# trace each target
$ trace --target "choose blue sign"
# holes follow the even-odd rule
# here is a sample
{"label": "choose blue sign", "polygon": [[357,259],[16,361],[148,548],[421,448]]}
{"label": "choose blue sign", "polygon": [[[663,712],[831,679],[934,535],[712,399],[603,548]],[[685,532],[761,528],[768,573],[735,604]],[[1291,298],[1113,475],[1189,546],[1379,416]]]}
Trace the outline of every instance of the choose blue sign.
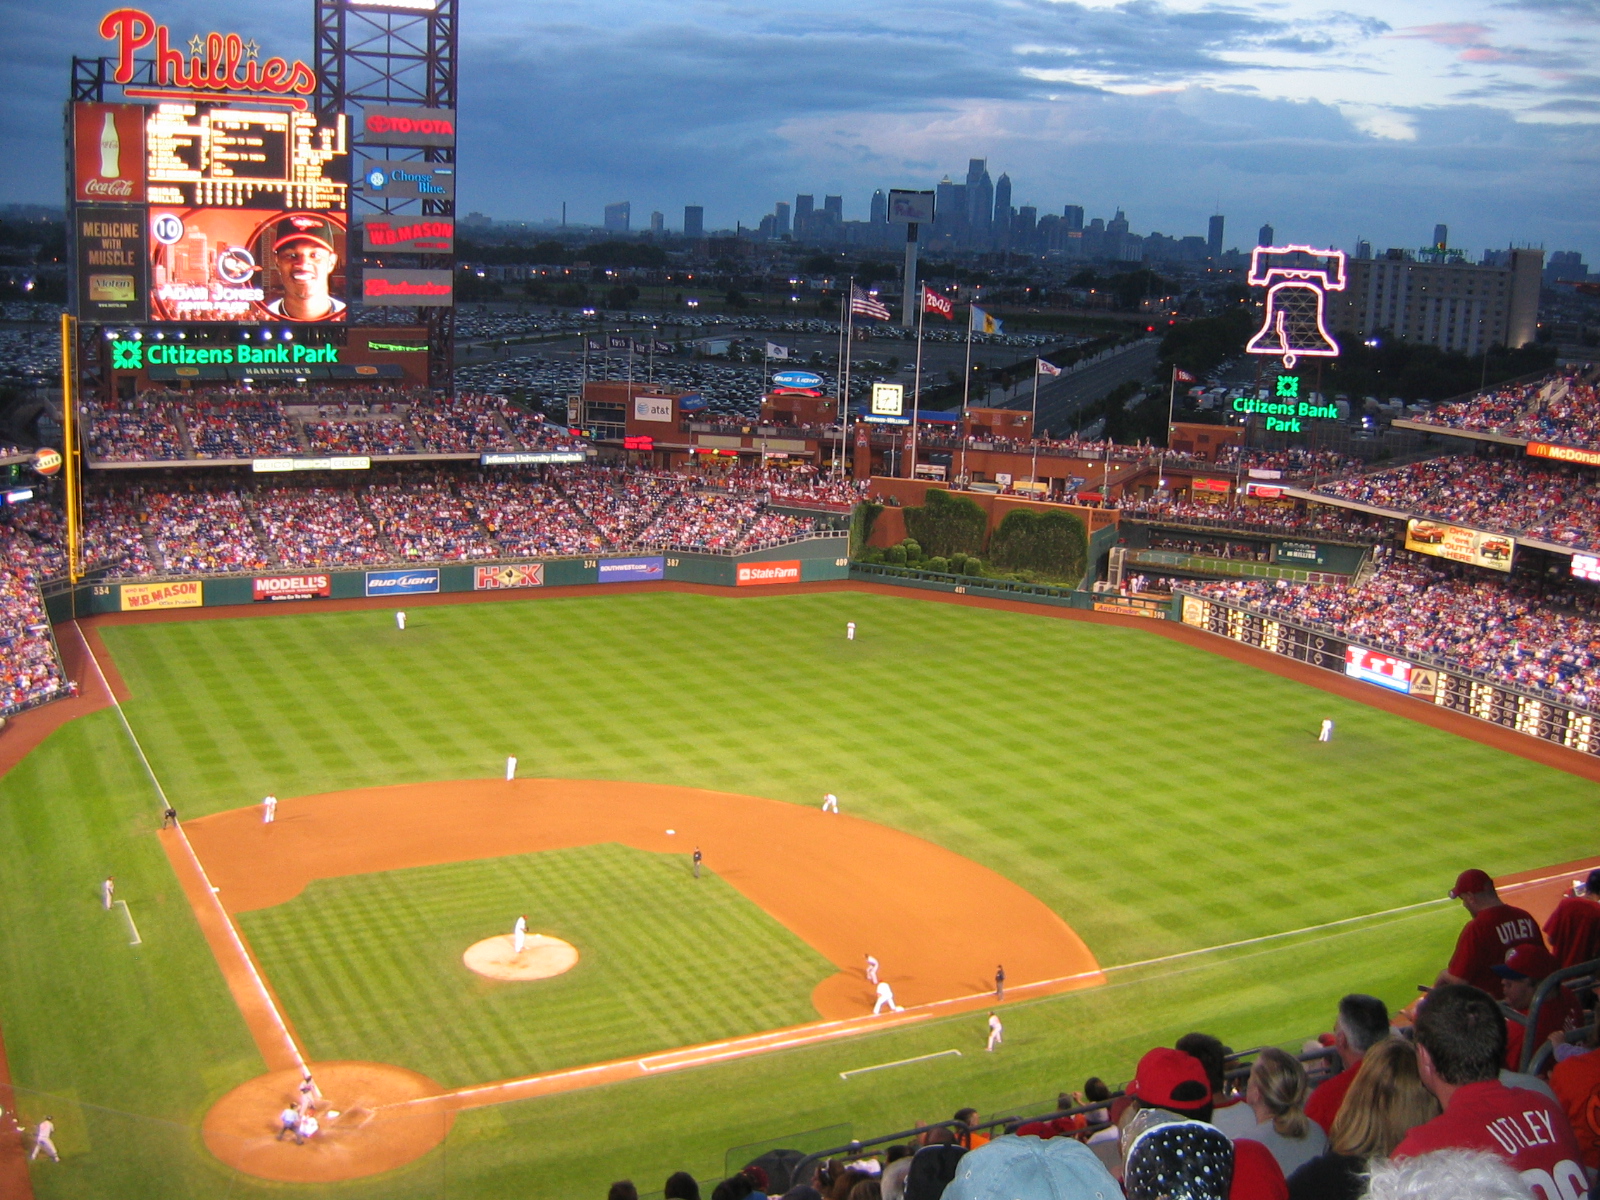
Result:
{"label": "choose blue sign", "polygon": [[625,582],[663,579],[665,563],[664,557],[642,557],[604,560],[598,564],[598,582]]}
{"label": "choose blue sign", "polygon": [[773,377],[773,383],[780,387],[803,388],[816,388],[823,384],[823,378],[815,373],[803,371],[785,371],[776,373]]}
{"label": "choose blue sign", "polygon": [[365,593],[367,597],[431,593],[437,593],[440,589],[440,574],[438,568],[428,569],[376,571],[368,571],[365,576]]}

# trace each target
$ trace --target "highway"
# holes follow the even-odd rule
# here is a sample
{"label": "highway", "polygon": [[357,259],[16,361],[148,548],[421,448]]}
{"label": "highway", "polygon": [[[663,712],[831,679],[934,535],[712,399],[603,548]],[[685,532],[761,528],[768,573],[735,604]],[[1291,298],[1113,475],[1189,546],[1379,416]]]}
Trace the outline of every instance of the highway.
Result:
{"label": "highway", "polygon": [[[1156,364],[1159,339],[1150,338],[1137,343],[1115,356],[1089,364],[1059,378],[1040,381],[1036,429],[1049,429],[1054,436],[1063,436],[1071,432],[1080,409],[1099,400],[1127,380],[1146,381]],[[1016,409],[1029,409],[1032,404],[1031,382],[1017,386],[1013,396],[1001,406]]]}

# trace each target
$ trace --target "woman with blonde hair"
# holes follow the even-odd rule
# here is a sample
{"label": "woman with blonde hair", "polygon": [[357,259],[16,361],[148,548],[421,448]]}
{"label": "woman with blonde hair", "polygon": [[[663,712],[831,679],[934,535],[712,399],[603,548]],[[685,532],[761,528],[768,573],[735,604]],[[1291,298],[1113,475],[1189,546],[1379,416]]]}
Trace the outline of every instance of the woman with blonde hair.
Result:
{"label": "woman with blonde hair", "polygon": [[1357,1200],[1365,1193],[1366,1175],[1372,1162],[1387,1159],[1410,1130],[1440,1114],[1438,1100],[1420,1081],[1415,1046],[1402,1038],[1390,1037],[1367,1050],[1331,1130],[1329,1151],[1301,1167],[1289,1179],[1290,1200]]}
{"label": "woman with blonde hair", "polygon": [[1320,1128],[1308,1120],[1303,1109],[1310,1090],[1306,1072],[1297,1059],[1277,1048],[1266,1048],[1259,1053],[1250,1073],[1244,1104],[1218,1110],[1213,1122],[1234,1141],[1249,1139],[1265,1144],[1286,1176],[1326,1151],[1328,1141]]}

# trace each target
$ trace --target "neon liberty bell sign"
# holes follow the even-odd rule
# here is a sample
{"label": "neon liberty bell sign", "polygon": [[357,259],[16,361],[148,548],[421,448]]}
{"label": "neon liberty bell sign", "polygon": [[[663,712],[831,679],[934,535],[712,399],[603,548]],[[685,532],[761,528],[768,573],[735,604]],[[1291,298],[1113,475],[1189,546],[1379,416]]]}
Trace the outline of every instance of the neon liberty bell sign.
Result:
{"label": "neon liberty bell sign", "polygon": [[1292,369],[1300,357],[1337,358],[1340,350],[1327,331],[1325,323],[1325,292],[1346,289],[1345,255],[1343,251],[1296,245],[1254,248],[1247,284],[1267,288],[1264,323],[1246,345],[1246,353],[1282,358],[1285,369]]}

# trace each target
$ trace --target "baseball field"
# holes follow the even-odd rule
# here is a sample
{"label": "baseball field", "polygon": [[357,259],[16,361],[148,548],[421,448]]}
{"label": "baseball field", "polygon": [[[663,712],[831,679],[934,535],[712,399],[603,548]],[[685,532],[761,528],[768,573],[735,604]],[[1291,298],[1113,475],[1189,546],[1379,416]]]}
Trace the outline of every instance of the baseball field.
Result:
{"label": "baseball field", "polygon": [[[0,1026],[22,1116],[54,1118],[62,1162],[34,1164],[38,1197],[593,1196],[625,1176],[649,1193],[674,1169],[718,1179],[731,1148],[760,1143],[815,1147],[953,1113],[1039,1109],[1090,1073],[1118,1080],[1147,1047],[1200,1027],[1239,1047],[1298,1042],[1326,1024],[1338,995],[1361,989],[1402,1007],[1442,964],[1464,916],[1442,894],[1464,865],[1505,876],[1600,854],[1600,783],[1148,631],[860,590],[752,597],[656,592],[414,607],[402,633],[387,608],[230,610],[223,619],[99,623],[90,635],[123,702],[66,723],[0,779]],[[339,1155],[364,1133],[332,1123],[324,1146],[272,1143],[278,1080],[301,1056],[333,1079],[390,1070],[351,1110],[404,1109],[415,1150],[378,1175]],[[467,971],[462,953],[518,917],[577,948],[577,965],[550,979],[506,983]],[[1007,965],[1004,1046],[984,1053],[984,999],[997,961]],[[877,954],[905,1012],[873,1018],[861,954]],[[183,834],[158,834],[163,796],[182,816]],[[102,909],[99,886],[110,874],[125,908]],[[259,800],[281,797],[277,822],[263,825]],[[1325,717],[1338,723],[1331,745],[1314,738]]]}

